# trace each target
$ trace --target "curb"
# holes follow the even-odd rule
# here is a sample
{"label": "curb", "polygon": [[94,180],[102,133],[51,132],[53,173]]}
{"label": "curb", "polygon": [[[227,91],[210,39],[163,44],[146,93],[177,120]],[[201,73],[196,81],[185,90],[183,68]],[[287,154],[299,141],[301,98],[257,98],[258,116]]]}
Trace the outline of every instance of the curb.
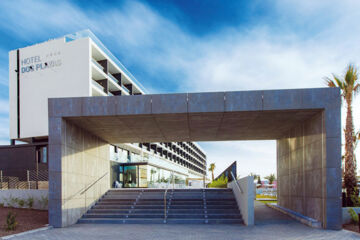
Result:
{"label": "curb", "polygon": [[53,228],[53,226],[45,225],[45,227],[43,227],[27,231],[15,234],[4,236],[0,238],[1,239],[5,240],[6,239],[10,239],[14,237],[23,236],[29,234],[38,232],[51,229]]}
{"label": "curb", "polygon": [[305,216],[291,210],[277,205],[278,204],[273,203],[271,204],[265,204],[269,207],[276,210],[281,212],[290,217],[304,224],[313,228],[322,228],[322,223],[312,218],[308,217]]}

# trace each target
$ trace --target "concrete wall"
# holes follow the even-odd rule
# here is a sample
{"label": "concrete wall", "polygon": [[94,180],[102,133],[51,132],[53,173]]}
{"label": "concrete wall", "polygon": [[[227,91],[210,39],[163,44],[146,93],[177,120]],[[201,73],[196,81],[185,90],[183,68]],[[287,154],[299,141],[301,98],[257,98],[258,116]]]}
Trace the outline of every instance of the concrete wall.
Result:
{"label": "concrete wall", "polygon": [[249,176],[236,180],[240,187],[242,189],[240,190],[235,181],[228,183],[228,187],[233,189],[234,194],[241,214],[244,221],[245,225],[249,226],[254,225],[254,200],[255,196],[254,187],[255,189],[254,182],[254,178],[253,176]]}
{"label": "concrete wall", "polygon": [[[322,222],[324,228],[341,229],[341,171],[340,167],[341,157],[341,142],[340,137],[327,137],[325,126],[326,120],[330,122],[333,112],[325,110],[315,116],[311,119],[299,124],[295,127],[285,133],[284,138],[277,140],[277,160],[278,192],[278,205],[290,209],[308,217],[315,219]],[[335,124],[334,128],[338,128]]]}
{"label": "concrete wall", "polygon": [[28,205],[25,203],[30,199],[28,198],[33,198],[34,202],[33,203],[33,209],[47,210],[48,208],[48,190],[41,190],[35,189],[25,190],[13,189],[9,189],[7,190],[0,190],[0,203],[4,204],[4,206],[20,207],[19,203],[15,203],[11,200],[14,200],[16,198],[20,200],[24,200],[25,202],[24,208],[28,208]]}
{"label": "concrete wall", "polygon": [[110,168],[109,163],[109,145],[99,138],[61,118],[50,118],[49,127],[50,138],[49,147],[49,175],[50,179],[49,192],[49,224],[55,227],[64,227],[75,223],[110,187],[109,172]]}

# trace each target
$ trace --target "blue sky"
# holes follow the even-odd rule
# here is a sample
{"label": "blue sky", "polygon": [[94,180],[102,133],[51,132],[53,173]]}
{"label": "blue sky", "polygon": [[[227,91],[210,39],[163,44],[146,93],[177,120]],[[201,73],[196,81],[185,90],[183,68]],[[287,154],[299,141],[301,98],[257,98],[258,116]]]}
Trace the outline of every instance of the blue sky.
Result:
{"label": "blue sky", "polygon": [[[1,0],[0,8],[0,142],[8,143],[8,51],[84,29],[91,29],[98,37],[151,93],[265,89],[324,87],[323,77],[335,73],[342,74],[346,65],[350,62],[360,65],[360,24],[360,2],[347,0],[341,1],[330,0],[324,1],[293,1],[287,0],[271,1],[263,0],[247,1],[211,0],[175,1],[150,0],[138,1],[134,0],[124,1],[20,1]],[[250,142],[202,143],[203,148],[207,150],[210,162],[215,161],[219,171],[234,160],[238,160],[241,167],[240,174],[257,171],[264,175],[275,172],[275,142]],[[354,118],[357,128],[359,125],[359,97],[355,104]],[[257,169],[260,164],[263,168]]]}

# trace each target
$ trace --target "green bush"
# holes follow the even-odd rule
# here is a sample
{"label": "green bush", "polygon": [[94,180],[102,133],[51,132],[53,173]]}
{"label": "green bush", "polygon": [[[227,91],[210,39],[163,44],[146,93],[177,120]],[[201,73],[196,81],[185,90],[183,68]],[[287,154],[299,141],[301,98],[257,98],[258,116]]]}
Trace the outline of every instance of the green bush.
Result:
{"label": "green bush", "polygon": [[350,215],[353,223],[357,224],[358,222],[359,224],[359,220],[358,215],[353,208],[350,208],[348,211],[348,212]]}
{"label": "green bush", "polygon": [[19,199],[18,201],[18,205],[22,208],[23,206],[24,208],[25,202],[23,199]]}
{"label": "green bush", "polygon": [[31,209],[33,208],[34,200],[34,198],[30,197],[29,197],[26,202],[27,206]]}
{"label": "green bush", "polygon": [[17,225],[18,225],[18,222],[16,220],[16,216],[13,212],[9,211],[7,215],[6,220],[5,230],[10,231],[11,231],[15,230]]}
{"label": "green bush", "polygon": [[217,179],[211,182],[208,186],[210,188],[227,188],[228,178],[223,175],[221,176]]}

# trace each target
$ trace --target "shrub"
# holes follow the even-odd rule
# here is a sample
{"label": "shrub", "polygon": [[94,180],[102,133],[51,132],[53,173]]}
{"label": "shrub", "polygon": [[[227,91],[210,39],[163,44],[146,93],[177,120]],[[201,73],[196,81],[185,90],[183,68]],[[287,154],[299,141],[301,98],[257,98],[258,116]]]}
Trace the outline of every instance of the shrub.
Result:
{"label": "shrub", "polygon": [[350,215],[353,223],[355,224],[359,223],[359,220],[358,215],[353,208],[350,208],[348,211],[348,212]]}
{"label": "shrub", "polygon": [[16,205],[19,201],[19,199],[15,197],[16,198],[14,198],[10,196],[10,205],[9,203],[10,207],[16,207]]}
{"label": "shrub", "polygon": [[34,200],[34,198],[33,197],[29,197],[26,202],[27,206],[31,209],[33,208]]}
{"label": "shrub", "polygon": [[41,200],[40,198],[39,202],[43,209],[44,208],[45,209],[48,205],[48,197],[47,196],[43,197],[45,196],[41,196]]}
{"label": "shrub", "polygon": [[5,206],[4,203],[0,203],[0,207],[3,208]]}
{"label": "shrub", "polygon": [[211,182],[208,186],[210,188],[227,188],[228,178],[223,175],[221,176],[217,179]]}
{"label": "shrub", "polygon": [[25,203],[26,202],[22,199],[20,199],[19,198],[18,203],[21,208],[24,207]]}
{"label": "shrub", "polygon": [[9,211],[7,215],[6,220],[5,230],[10,231],[11,231],[15,230],[17,225],[18,225],[18,222],[16,220],[16,216],[13,212]]}

